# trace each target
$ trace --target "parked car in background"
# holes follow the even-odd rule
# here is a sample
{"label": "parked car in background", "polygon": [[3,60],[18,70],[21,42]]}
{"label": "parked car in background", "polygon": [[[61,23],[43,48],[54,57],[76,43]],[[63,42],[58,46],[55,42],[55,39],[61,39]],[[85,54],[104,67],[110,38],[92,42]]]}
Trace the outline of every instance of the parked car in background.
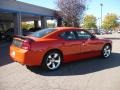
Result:
{"label": "parked car in background", "polygon": [[102,29],[88,29],[89,32],[95,35],[102,35],[107,33]]}
{"label": "parked car in background", "polygon": [[112,30],[106,30],[106,34],[112,34]]}
{"label": "parked car in background", "polygon": [[66,63],[74,61],[81,60],[88,58],[100,56],[107,58],[111,55],[112,45],[112,41],[110,40],[104,39],[100,39],[95,36],[87,31],[79,28],[69,27],[60,27],[56,28],[53,28],[43,29],[36,32],[28,36],[22,37],[24,36],[18,36],[14,38],[11,46],[10,47],[10,55],[13,60],[20,63],[24,65],[31,66],[36,66],[40,65],[43,69],[50,70],[54,70],[58,68],[59,68],[62,63]]}
{"label": "parked car in background", "polygon": [[120,33],[120,30],[116,31],[119,33]]}
{"label": "parked car in background", "polygon": [[106,34],[106,30],[102,29],[99,29],[100,35],[102,35]]}
{"label": "parked car in background", "polygon": [[96,34],[96,31],[93,29],[89,29],[91,30],[87,30],[92,34]]}
{"label": "parked car in background", "polygon": [[26,29],[22,29],[23,36],[26,36],[32,34],[33,32]]}
{"label": "parked car in background", "polygon": [[[2,32],[0,32],[0,40],[12,41],[14,36],[15,36],[14,32],[14,28],[10,28],[6,31]],[[31,34],[34,33],[26,29],[22,29],[23,36],[26,36]]]}
{"label": "parked car in background", "polygon": [[34,32],[40,30],[42,28],[39,27],[37,28],[30,28],[29,30],[30,32]]}
{"label": "parked car in background", "polygon": [[14,28],[9,28],[5,33],[5,37],[7,41],[12,41],[14,36]]}
{"label": "parked car in background", "polygon": [[4,32],[0,32],[0,40],[5,40],[5,33]]}
{"label": "parked car in background", "polygon": [[3,40],[12,41],[14,34],[14,29],[11,28],[6,31],[0,33],[0,39]]}

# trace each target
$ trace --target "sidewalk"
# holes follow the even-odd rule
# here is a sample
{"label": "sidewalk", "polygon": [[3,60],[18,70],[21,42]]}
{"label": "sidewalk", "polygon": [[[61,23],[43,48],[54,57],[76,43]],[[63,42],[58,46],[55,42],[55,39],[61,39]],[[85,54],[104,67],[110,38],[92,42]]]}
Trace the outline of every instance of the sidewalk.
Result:
{"label": "sidewalk", "polygon": [[95,35],[100,38],[105,38],[109,39],[118,40],[120,39],[120,34],[116,33],[112,33],[114,34],[110,34],[100,35]]}

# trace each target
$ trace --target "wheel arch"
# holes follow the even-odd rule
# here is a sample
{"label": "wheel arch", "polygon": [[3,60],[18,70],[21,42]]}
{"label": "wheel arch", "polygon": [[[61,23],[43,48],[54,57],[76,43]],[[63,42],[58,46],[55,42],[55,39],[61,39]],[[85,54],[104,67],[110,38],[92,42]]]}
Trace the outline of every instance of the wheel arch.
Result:
{"label": "wheel arch", "polygon": [[45,55],[46,55],[50,52],[56,51],[60,53],[62,57],[63,60],[63,53],[60,49],[54,48],[55,49],[50,49],[47,51],[46,52],[43,57],[44,60]]}
{"label": "wheel arch", "polygon": [[55,51],[59,53],[60,53],[61,57],[61,65],[63,61],[63,54],[61,50],[54,48],[56,49],[51,49],[47,51],[46,52],[43,57],[43,59],[41,63],[41,68],[47,70],[49,70],[45,63],[45,61],[46,55],[47,55],[52,52],[56,52]]}
{"label": "wheel arch", "polygon": [[107,45],[109,45],[112,50],[112,44],[110,43],[105,43],[103,47],[103,48]]}
{"label": "wheel arch", "polygon": [[105,43],[101,51],[101,57],[106,58],[108,58],[110,55],[108,57],[104,56],[104,50],[105,46],[109,45],[111,50],[110,52],[110,54],[112,50],[112,46],[111,43]]}

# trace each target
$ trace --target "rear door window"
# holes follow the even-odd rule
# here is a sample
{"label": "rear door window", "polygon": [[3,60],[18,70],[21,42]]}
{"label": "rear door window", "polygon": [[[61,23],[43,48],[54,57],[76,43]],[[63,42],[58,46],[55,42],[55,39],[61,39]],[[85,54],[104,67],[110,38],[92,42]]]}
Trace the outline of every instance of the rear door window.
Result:
{"label": "rear door window", "polygon": [[65,31],[67,32],[63,32],[60,36],[62,38],[66,40],[75,40],[76,38],[76,37],[73,31]]}

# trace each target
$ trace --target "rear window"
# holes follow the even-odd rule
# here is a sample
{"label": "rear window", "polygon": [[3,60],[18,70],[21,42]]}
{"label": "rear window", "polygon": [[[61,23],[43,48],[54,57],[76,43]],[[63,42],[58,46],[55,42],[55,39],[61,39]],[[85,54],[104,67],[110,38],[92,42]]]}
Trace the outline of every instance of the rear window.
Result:
{"label": "rear window", "polygon": [[37,31],[30,35],[31,36],[35,37],[40,38],[47,35],[52,32],[54,31],[54,29],[46,28],[48,29],[44,29]]}

